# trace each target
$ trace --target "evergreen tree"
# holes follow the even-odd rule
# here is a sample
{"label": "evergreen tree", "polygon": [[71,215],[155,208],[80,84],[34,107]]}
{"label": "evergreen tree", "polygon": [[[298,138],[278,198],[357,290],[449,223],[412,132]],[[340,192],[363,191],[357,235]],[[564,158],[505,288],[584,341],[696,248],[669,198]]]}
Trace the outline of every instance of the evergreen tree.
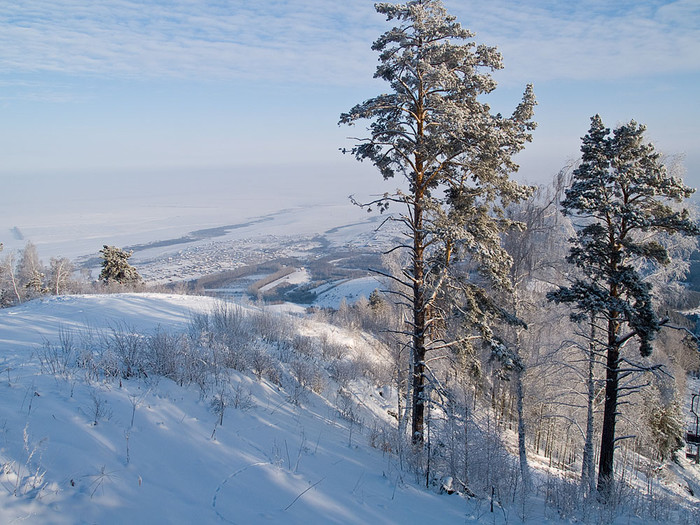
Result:
{"label": "evergreen tree", "polygon": [[381,293],[378,289],[374,289],[369,296],[368,303],[372,310],[376,312],[380,311],[384,305],[384,301],[381,295]]}
{"label": "evergreen tree", "polygon": [[45,274],[37,271],[34,271],[24,285],[27,294],[27,298],[30,298],[47,293],[49,289],[44,286]]}
{"label": "evergreen tree", "polygon": [[590,331],[603,335],[599,340],[606,360],[605,401],[598,476],[598,492],[606,499],[612,490],[614,449],[616,444],[615,427],[622,381],[638,368],[622,353],[626,345],[636,341],[641,355],[646,358],[651,354],[653,341],[662,324],[652,303],[651,286],[644,278],[643,265],[669,263],[668,251],[653,235],[662,233],[698,236],[700,230],[686,209],[673,205],[689,197],[694,191],[684,185],[681,179],[669,176],[652,144],[643,142],[645,127],[632,121],[619,127],[611,133],[597,114],[591,120],[591,127],[582,144],[582,162],[574,172],[572,182],[561,205],[563,213],[579,222],[576,236],[572,239],[568,261],[580,268],[580,276],[569,285],[547,295],[551,300],[572,304],[577,311],[571,318],[581,322],[602,320],[601,324]]}
{"label": "evergreen tree", "polygon": [[[364,118],[371,121],[368,138],[358,139],[351,152],[359,160],[369,159],[386,179],[402,176],[408,188],[372,203],[384,211],[391,201],[404,205],[406,211],[395,219],[403,224],[409,241],[400,247],[409,252],[410,264],[399,274],[390,277],[405,290],[399,292],[412,312],[407,335],[411,338],[412,366],[412,438],[415,444],[423,441],[427,377],[426,352],[435,347],[437,328],[448,309],[459,311],[468,331],[476,324],[482,336],[488,339],[490,335],[486,320],[494,311],[483,289],[465,276],[449,271],[455,261],[470,258],[484,277],[497,287],[508,288],[508,270],[510,259],[500,244],[500,234],[514,224],[503,216],[501,207],[527,196],[530,190],[510,180],[508,174],[518,169],[512,158],[531,138],[533,108],[535,103],[532,87],[527,85],[522,101],[510,118],[492,114],[488,105],[477,99],[497,87],[489,72],[502,68],[501,57],[495,48],[470,42],[473,35],[449,15],[439,0],[416,0],[399,5],[376,3],[376,10],[398,25],[380,36],[372,48],[380,54],[375,76],[389,83],[390,92],[367,100],[341,115],[340,124],[351,124]],[[462,298],[444,307],[439,306],[440,298],[447,299],[446,284],[451,281],[454,293]]]}
{"label": "evergreen tree", "polygon": [[142,279],[135,268],[127,262],[133,253],[132,251],[127,252],[119,248],[112,246],[104,245],[100,253],[103,260],[100,276],[100,280],[106,284],[118,283],[124,285],[131,285],[140,283]]}

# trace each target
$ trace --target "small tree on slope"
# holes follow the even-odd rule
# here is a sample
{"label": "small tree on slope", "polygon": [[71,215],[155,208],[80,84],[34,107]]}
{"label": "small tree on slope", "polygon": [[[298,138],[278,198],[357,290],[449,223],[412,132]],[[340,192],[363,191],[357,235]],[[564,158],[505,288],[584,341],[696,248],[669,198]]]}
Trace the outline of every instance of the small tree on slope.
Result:
{"label": "small tree on slope", "polygon": [[113,246],[104,245],[102,250],[100,250],[101,258],[103,259],[102,268],[99,279],[106,284],[118,283],[124,285],[131,285],[140,283],[142,279],[135,268],[128,263],[128,260],[131,256],[133,252],[129,252]]}
{"label": "small tree on slope", "polygon": [[56,295],[64,293],[66,289],[70,287],[71,283],[71,277],[74,271],[74,265],[70,260],[64,257],[52,257],[50,260],[48,283],[50,292]]}
{"label": "small tree on slope", "polygon": [[548,294],[551,300],[572,304],[578,312],[571,317],[578,321],[603,320],[596,330],[602,337],[600,342],[606,361],[605,401],[598,476],[598,492],[606,499],[612,491],[614,450],[616,442],[615,429],[622,380],[635,371],[635,364],[621,354],[625,346],[636,340],[642,357],[651,355],[653,341],[662,324],[655,311],[650,293],[651,288],[638,268],[643,264],[667,264],[669,259],[667,249],[653,237],[656,233],[698,235],[700,231],[685,208],[678,210],[671,203],[681,202],[694,192],[679,179],[669,176],[653,146],[643,142],[644,127],[632,121],[615,129],[612,136],[598,115],[591,118],[591,127],[582,144],[582,164],[574,171],[572,183],[561,206],[563,213],[581,222],[575,238],[570,239],[571,247],[567,260],[581,269],[581,276],[570,285]]}
{"label": "small tree on slope", "polygon": [[[412,366],[412,438],[415,444],[423,441],[427,375],[426,352],[435,347],[436,328],[441,322],[441,310],[436,307],[448,281],[448,270],[456,259],[472,258],[481,274],[495,287],[508,288],[509,257],[500,245],[500,234],[514,224],[503,216],[501,207],[528,196],[529,189],[509,180],[508,174],[518,169],[511,159],[531,138],[534,95],[531,86],[527,87],[522,100],[510,118],[491,114],[489,106],[478,100],[478,96],[491,92],[497,85],[488,72],[501,68],[501,57],[495,48],[468,42],[473,35],[448,14],[439,0],[415,0],[399,5],[376,3],[376,10],[399,25],[380,36],[372,48],[381,54],[375,76],[390,83],[390,93],[371,98],[341,115],[340,124],[351,124],[361,119],[371,119],[368,138],[358,138],[352,152],[358,160],[369,159],[386,179],[402,175],[409,187],[374,203],[383,211],[391,201],[405,205],[405,214],[394,218],[404,226],[407,242],[398,247],[408,251],[410,262],[400,275],[391,276],[406,291],[400,294],[412,312],[407,335],[411,338]],[[481,287],[464,280],[455,284],[464,300],[461,306],[463,319],[479,323],[490,315],[479,316],[469,305],[481,307],[488,303]],[[489,330],[483,324],[477,330],[488,338]]]}

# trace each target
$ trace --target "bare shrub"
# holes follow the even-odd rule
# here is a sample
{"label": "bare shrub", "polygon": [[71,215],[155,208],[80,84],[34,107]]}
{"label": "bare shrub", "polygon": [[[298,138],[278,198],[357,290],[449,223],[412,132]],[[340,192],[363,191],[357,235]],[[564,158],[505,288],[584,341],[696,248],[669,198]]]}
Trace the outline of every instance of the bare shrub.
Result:
{"label": "bare shrub", "polygon": [[217,426],[222,426],[225,412],[230,403],[230,399],[228,393],[222,388],[215,394],[214,394],[210,402],[210,408],[214,414],[216,414],[218,418],[213,430],[211,437],[214,440]]}
{"label": "bare shrub", "polygon": [[278,363],[274,362],[273,366],[267,369],[264,375],[265,378],[273,384],[281,386],[282,382],[282,377],[283,373]]}
{"label": "bare shrub", "polygon": [[546,506],[554,511],[556,517],[577,521],[603,523],[613,523],[624,517],[653,522],[684,523],[696,523],[700,513],[697,509],[686,508],[675,498],[661,494],[645,494],[631,486],[622,479],[617,479],[613,485],[614,489],[609,498],[604,502],[599,501],[594,493],[586,497],[577,479],[568,479],[560,475],[549,474],[540,489],[544,496]]}
{"label": "bare shrub", "polygon": [[252,313],[250,319],[252,333],[258,335],[266,342],[271,343],[289,340],[293,328],[290,320],[285,316],[277,314],[265,309]]}
{"label": "bare shrub", "polygon": [[357,409],[357,405],[352,395],[344,389],[340,388],[338,391],[336,397],[336,406],[339,416],[347,421],[358,425],[362,425],[362,420]]}
{"label": "bare shrub", "polygon": [[96,378],[98,374],[97,368],[95,364],[95,356],[93,351],[91,347],[80,347],[76,352],[76,357],[74,363],[75,366],[81,369],[88,371],[88,375]]}
{"label": "bare shrub", "polygon": [[239,341],[247,332],[245,313],[240,305],[221,301],[214,306],[210,314],[210,322],[211,330],[217,335],[219,339],[228,343]]}
{"label": "bare shrub", "polygon": [[193,343],[191,338],[183,334],[173,334],[159,330],[145,340],[147,370],[150,375],[167,377],[181,385],[195,383],[202,388],[206,386],[208,376],[206,353]]}
{"label": "bare shrub", "polygon": [[114,353],[118,361],[118,364],[122,378],[126,379],[143,374],[145,362],[144,357],[144,339],[135,329],[131,328],[124,324],[119,324],[111,328],[111,334],[106,339],[105,343],[106,347]]}
{"label": "bare shrub", "polygon": [[112,412],[106,399],[100,395],[98,391],[93,388],[90,392],[90,397],[92,402],[85,410],[88,415],[92,420],[93,426],[97,426],[99,421],[104,419],[109,420],[112,416]]}
{"label": "bare shrub", "polygon": [[217,342],[233,347],[246,337],[249,330],[245,313],[242,306],[227,302],[221,301],[216,303],[208,313],[192,313],[188,328],[188,335],[193,342],[207,346]]}
{"label": "bare shrub", "polygon": [[59,333],[59,344],[54,344],[47,340],[43,342],[42,347],[38,350],[37,354],[42,372],[48,373],[54,376],[65,376],[73,363],[75,354],[72,342],[72,336],[66,331],[61,329]]}
{"label": "bare shrub", "polygon": [[558,476],[548,475],[542,489],[543,490],[546,504],[556,509],[559,517],[566,519],[573,519],[583,517],[581,513],[585,511],[584,496],[580,483],[574,480],[568,480]]}
{"label": "bare shrub", "polygon": [[179,337],[159,329],[153,334],[146,338],[145,342],[148,365],[148,370],[152,373],[175,379],[178,374],[178,357]]}
{"label": "bare shrub", "polygon": [[295,359],[290,365],[292,374],[296,380],[303,388],[308,389],[316,393],[320,393],[325,386],[325,379],[321,369],[314,362],[303,359]]}
{"label": "bare shrub", "polygon": [[212,355],[215,359],[211,362],[213,375],[217,375],[222,368],[227,368],[242,372],[246,371],[249,367],[249,358],[246,343],[242,340],[235,342],[231,341],[231,344],[221,343],[215,343],[212,347]]}
{"label": "bare shrub", "polygon": [[245,389],[241,384],[237,384],[232,390],[230,394],[231,406],[236,409],[243,410],[243,411],[252,409],[256,406],[250,389]]}
{"label": "bare shrub", "polygon": [[285,363],[290,363],[294,358],[296,354],[294,347],[292,342],[288,341],[278,341],[273,345],[275,352],[276,359],[280,362]]}
{"label": "bare shrub", "polygon": [[345,345],[332,342],[329,338],[325,336],[321,338],[321,352],[325,360],[329,360],[333,359],[338,360],[343,359],[348,353],[348,347]]}
{"label": "bare shrub", "polygon": [[190,318],[188,328],[188,335],[193,340],[199,340],[203,334],[211,334],[212,330],[210,320],[210,315],[206,313],[195,312],[190,315]]}
{"label": "bare shrub", "polygon": [[294,405],[299,405],[304,402],[308,400],[308,396],[309,390],[302,385],[295,379],[292,377],[286,376],[285,379],[287,380],[291,379],[291,381],[285,381],[286,385],[283,385],[287,393],[289,402]]}
{"label": "bare shrub", "polygon": [[342,298],[337,311],[334,316],[334,321],[340,326],[349,330],[356,330],[359,326],[358,318],[352,306],[348,305],[347,300]]}
{"label": "bare shrub", "polygon": [[[209,381],[208,377],[209,373],[209,367],[206,359],[204,359],[200,348],[191,344],[184,344],[182,347],[183,351],[181,355],[180,367],[177,381],[181,384],[197,384],[204,393],[206,391]],[[184,342],[188,341],[185,338]]]}
{"label": "bare shrub", "polygon": [[384,453],[391,453],[396,447],[394,443],[396,438],[394,429],[381,425],[375,423],[369,432],[368,440],[370,447],[380,450]]}
{"label": "bare shrub", "polygon": [[249,359],[251,369],[258,379],[260,379],[264,376],[268,376],[271,370],[275,369],[275,361],[269,354],[264,347],[256,343],[252,343],[248,348],[248,361]]}
{"label": "bare shrub", "polygon": [[315,356],[317,353],[317,344],[315,338],[299,334],[294,334],[292,341],[292,345],[293,349],[297,355],[308,357],[310,358]]}
{"label": "bare shrub", "polygon": [[361,374],[361,366],[356,360],[333,360],[328,366],[329,375],[341,388],[347,388],[350,382],[358,378]]}
{"label": "bare shrub", "polygon": [[96,380],[99,378],[100,372],[96,362],[96,350],[100,348],[103,337],[95,330],[89,327],[85,327],[75,334],[77,340],[76,347],[76,353],[74,365],[86,371],[86,377],[88,381],[91,379]]}
{"label": "bare shrub", "polygon": [[225,412],[227,407],[232,407],[239,410],[248,410],[254,408],[255,404],[250,389],[245,389],[241,384],[237,384],[232,388],[228,385],[221,384],[213,396],[210,402],[210,408],[218,417],[217,424],[213,430],[211,438],[215,438],[216,426],[222,426]]}
{"label": "bare shrub", "polygon": [[358,367],[360,367],[361,373],[371,380],[377,385],[388,385],[395,382],[396,370],[396,364],[392,362],[381,360],[383,361],[376,362],[358,361]]}
{"label": "bare shrub", "polygon": [[95,367],[98,374],[102,374],[105,379],[114,379],[121,376],[122,367],[119,359],[115,352],[110,348],[100,348],[95,359]]}

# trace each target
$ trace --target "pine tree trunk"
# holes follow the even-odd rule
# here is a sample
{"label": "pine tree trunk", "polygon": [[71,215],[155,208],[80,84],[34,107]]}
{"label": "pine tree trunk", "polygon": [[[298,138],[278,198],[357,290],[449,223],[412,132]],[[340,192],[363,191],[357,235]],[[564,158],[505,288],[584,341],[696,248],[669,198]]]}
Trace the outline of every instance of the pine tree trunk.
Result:
{"label": "pine tree trunk", "polygon": [[[424,279],[424,264],[425,234],[423,220],[425,183],[424,160],[420,154],[416,153],[414,158],[415,168],[412,232],[414,245],[413,252],[413,333],[412,341],[413,359],[412,440],[413,444],[423,444],[425,402],[425,363],[426,305]],[[424,115],[423,100],[425,95],[423,90],[422,81],[419,74],[419,82],[416,107],[416,130],[417,146],[420,147],[424,132]]]}
{"label": "pine tree trunk", "polygon": [[412,340],[413,354],[412,403],[412,442],[417,445],[423,442],[425,402],[425,357],[426,353],[425,340],[426,309],[425,308],[423,264],[424,242],[423,225],[422,195],[417,192],[414,207],[414,248],[413,271],[414,282],[413,287],[413,336]]}
{"label": "pine tree trunk", "polygon": [[614,475],[614,469],[615,427],[618,404],[619,376],[619,365],[620,349],[617,340],[617,335],[619,324],[616,319],[618,315],[611,315],[608,325],[608,340],[606,386],[606,394],[603,421],[597,490],[606,502],[613,491]]}

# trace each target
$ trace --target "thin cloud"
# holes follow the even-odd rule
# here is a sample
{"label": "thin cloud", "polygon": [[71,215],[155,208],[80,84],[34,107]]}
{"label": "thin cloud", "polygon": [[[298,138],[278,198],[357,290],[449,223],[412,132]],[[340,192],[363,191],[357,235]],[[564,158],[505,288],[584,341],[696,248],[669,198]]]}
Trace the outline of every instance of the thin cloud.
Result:
{"label": "thin cloud", "polygon": [[672,73],[696,72],[700,71],[700,5],[696,0],[662,1],[620,0],[616,2],[597,0],[585,0],[577,2],[544,1],[538,2],[496,0],[484,2],[474,0],[454,1],[449,4],[464,26],[477,31],[477,38],[482,42],[497,46],[503,54],[506,62],[506,79],[556,80],[611,79]]}
{"label": "thin cloud", "polygon": [[266,79],[297,82],[343,83],[354,80],[358,69],[372,71],[357,58],[371,56],[365,28],[374,26],[376,35],[381,24],[367,0],[338,2],[333,0],[260,3],[242,1],[217,3],[180,0],[169,2],[138,2],[131,0],[107,0],[92,4],[67,0],[34,0],[0,7],[0,73],[26,73],[59,72],[68,74],[122,76]]}
{"label": "thin cloud", "polygon": [[[336,85],[369,83],[377,59],[369,44],[390,25],[374,12],[372,0],[307,0],[252,2],[241,0],[151,0],[103,0],[97,3],[80,0],[24,0],[0,6],[0,78],[15,74],[54,73],[116,77],[234,79]],[[583,0],[578,2],[507,0],[445,0],[448,10],[455,13],[464,26],[477,31],[477,41],[498,46],[506,59],[506,70],[500,78],[519,82],[558,79],[599,79],[698,71],[700,67],[700,4],[696,1]]]}

